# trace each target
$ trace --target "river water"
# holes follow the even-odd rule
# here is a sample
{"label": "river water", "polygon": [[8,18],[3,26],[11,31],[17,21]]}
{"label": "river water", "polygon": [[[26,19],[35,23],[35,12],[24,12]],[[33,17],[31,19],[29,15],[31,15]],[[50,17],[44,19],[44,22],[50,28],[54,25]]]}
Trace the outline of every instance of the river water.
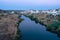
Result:
{"label": "river water", "polygon": [[36,22],[29,19],[29,18],[22,15],[21,18],[24,19],[19,25],[19,28],[21,32],[21,37],[22,35],[21,40],[60,40],[60,39],[57,35],[57,34],[52,33],[48,31],[47,31],[45,26],[38,23],[34,23]]}

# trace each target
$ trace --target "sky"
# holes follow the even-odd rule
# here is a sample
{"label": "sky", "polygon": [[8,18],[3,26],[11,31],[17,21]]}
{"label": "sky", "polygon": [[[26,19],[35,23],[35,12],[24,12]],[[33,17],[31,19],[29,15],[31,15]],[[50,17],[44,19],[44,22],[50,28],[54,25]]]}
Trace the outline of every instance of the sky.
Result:
{"label": "sky", "polygon": [[60,0],[0,0],[0,9],[11,10],[27,10],[31,9],[38,10],[42,10],[53,9],[60,8]]}

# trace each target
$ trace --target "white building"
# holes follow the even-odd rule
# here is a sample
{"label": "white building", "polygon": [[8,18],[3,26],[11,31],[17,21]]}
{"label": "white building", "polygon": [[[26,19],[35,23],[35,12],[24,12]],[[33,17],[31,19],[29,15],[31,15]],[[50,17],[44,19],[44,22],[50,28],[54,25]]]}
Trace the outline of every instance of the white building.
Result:
{"label": "white building", "polygon": [[50,10],[45,10],[41,12],[46,13],[54,15],[58,15],[57,11],[53,10],[48,11]]}

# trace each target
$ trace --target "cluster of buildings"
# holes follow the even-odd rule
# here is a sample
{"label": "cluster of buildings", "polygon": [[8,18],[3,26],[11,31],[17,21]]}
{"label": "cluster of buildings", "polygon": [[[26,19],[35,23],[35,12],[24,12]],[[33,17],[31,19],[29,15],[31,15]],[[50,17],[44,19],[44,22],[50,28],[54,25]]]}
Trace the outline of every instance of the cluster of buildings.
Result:
{"label": "cluster of buildings", "polygon": [[56,15],[60,14],[60,9],[56,9],[52,10],[24,10],[26,11],[20,13],[24,14],[25,13],[31,13],[29,14],[36,13],[46,13],[54,15]]}
{"label": "cluster of buildings", "polygon": [[[30,13],[28,14],[37,13],[46,13],[54,15],[56,15],[60,14],[60,7],[59,9],[49,10],[30,10],[32,9],[28,10],[5,10],[6,13],[13,13],[11,14],[15,13],[19,13],[23,14]],[[2,10],[0,10],[0,12],[5,12]]]}

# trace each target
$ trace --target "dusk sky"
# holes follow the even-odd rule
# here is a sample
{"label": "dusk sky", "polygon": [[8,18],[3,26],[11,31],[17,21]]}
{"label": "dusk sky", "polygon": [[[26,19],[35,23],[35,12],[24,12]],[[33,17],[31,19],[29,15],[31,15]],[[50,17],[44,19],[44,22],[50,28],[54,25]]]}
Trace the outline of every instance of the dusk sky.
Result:
{"label": "dusk sky", "polygon": [[24,10],[33,9],[40,10],[38,9],[42,10],[53,9],[60,8],[60,0],[0,0],[0,9],[5,9],[10,10],[8,9],[12,10],[12,9],[16,10],[14,9],[19,10],[19,9],[22,10],[20,9]]}

